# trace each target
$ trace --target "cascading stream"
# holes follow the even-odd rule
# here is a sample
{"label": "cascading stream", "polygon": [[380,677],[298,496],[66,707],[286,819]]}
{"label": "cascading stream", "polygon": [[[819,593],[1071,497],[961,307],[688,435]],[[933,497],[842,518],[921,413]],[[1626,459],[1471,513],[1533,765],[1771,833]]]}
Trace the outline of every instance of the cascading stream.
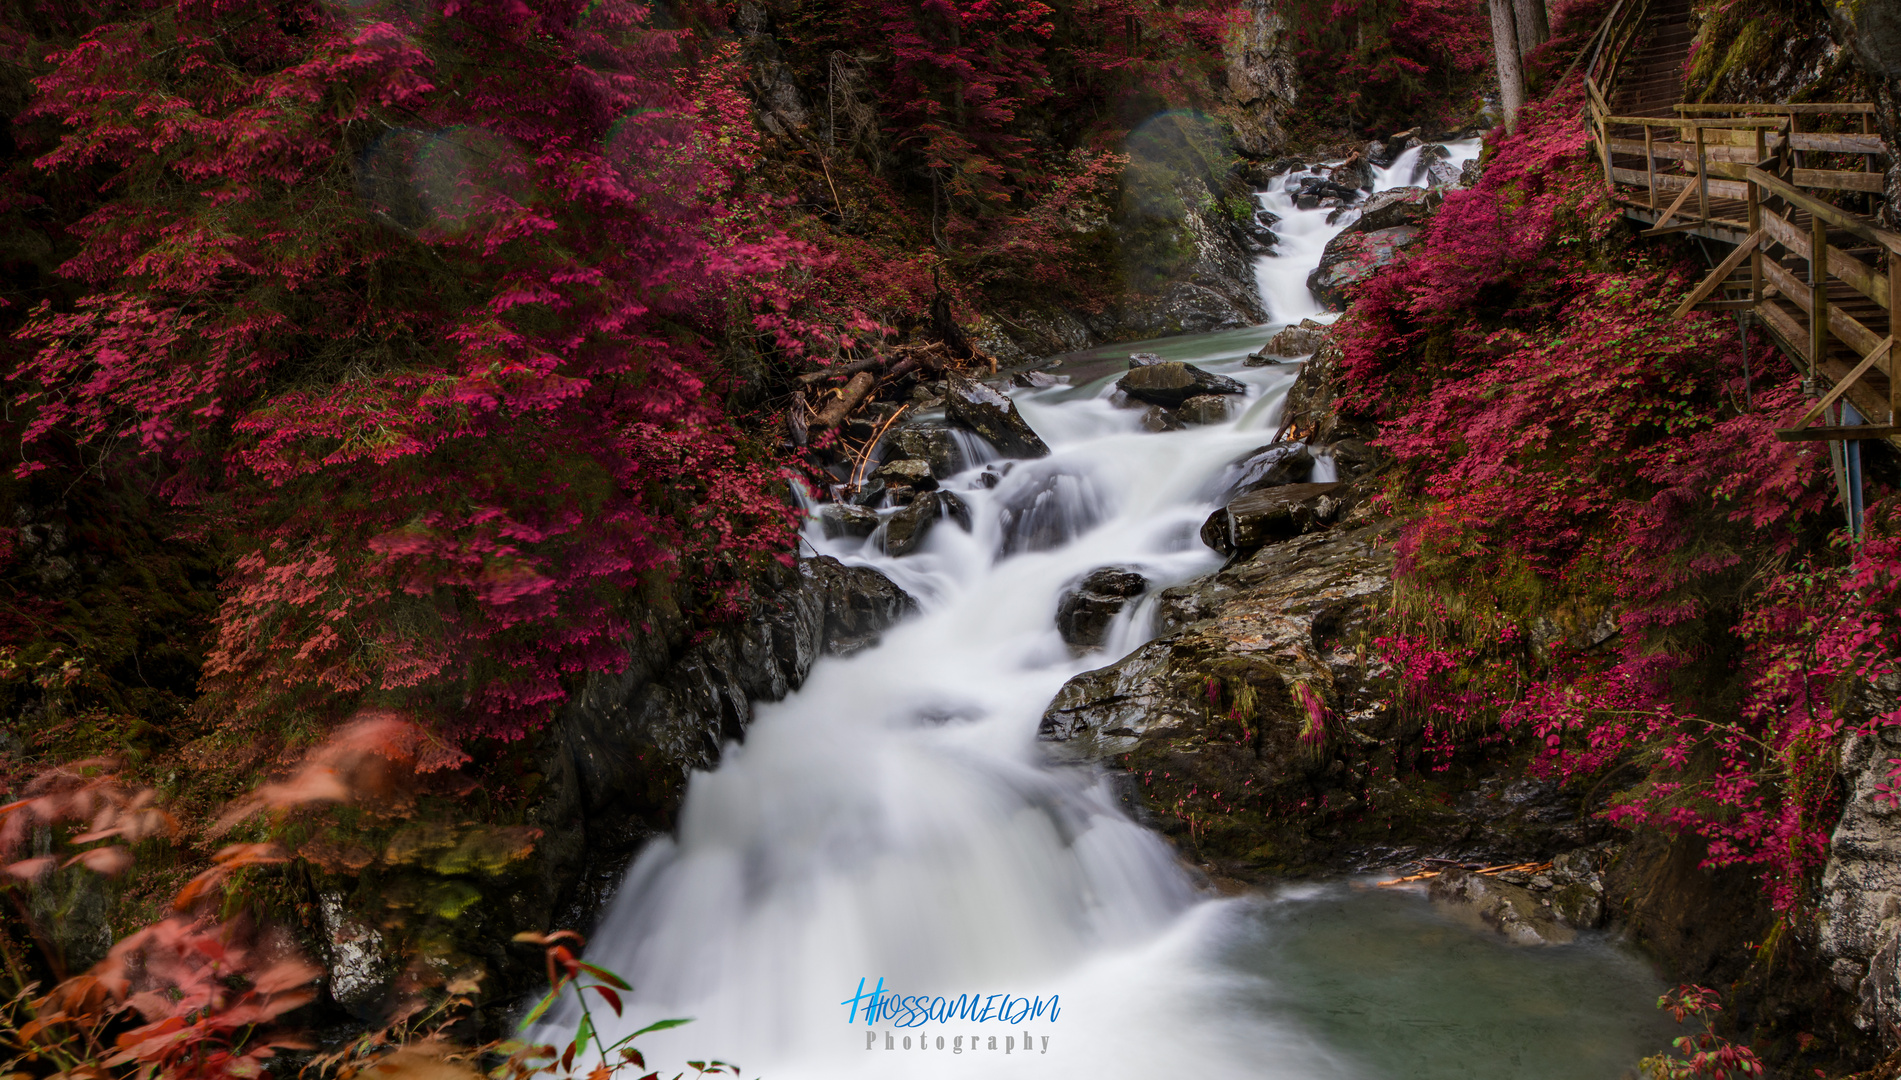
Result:
{"label": "cascading stream", "polygon": [[[1119,658],[1147,638],[1150,604],[1131,605],[1112,626],[1107,649],[1074,657],[1053,624],[1063,587],[1100,566],[1137,567],[1158,591],[1220,565],[1196,537],[1230,462],[1271,440],[1297,366],[1244,367],[1240,360],[1267,336],[1259,328],[1142,345],[1245,382],[1248,394],[1228,423],[1154,435],[1110,400],[1117,371],[1084,383],[1017,395],[1020,411],[1053,449],[1049,458],[1011,463],[994,489],[979,482],[981,464],[943,482],[971,507],[970,532],[941,521],[918,553],[891,559],[873,541],[827,540],[814,525],[805,536],[816,551],[879,569],[919,600],[923,611],[858,656],[821,659],[802,688],[782,702],[760,706],[744,745],[729,747],[718,770],[692,777],[674,836],[655,841],[638,857],[587,952],[590,961],[624,974],[637,987],[626,1023],[689,1015],[695,1023],[641,1040],[654,1064],[716,1056],[768,1077],[995,1075],[1098,1078],[1242,1069],[1241,1076],[1305,1078],[1364,1075],[1366,1070],[1311,1034],[1312,1025],[1273,1003],[1295,989],[1224,959],[1258,922],[1261,902],[1208,899],[1158,837],[1128,819],[1097,773],[1049,764],[1034,738],[1043,709],[1068,678]],[[847,1004],[862,980],[905,994],[1060,996],[1060,1017],[1016,1024],[961,1022],[905,1030],[882,1021],[868,1051],[865,1025],[847,1026]],[[1344,226],[1293,206],[1284,181],[1259,199],[1280,217],[1281,255],[1260,260],[1258,274],[1268,308],[1282,321],[1320,314],[1304,284],[1323,247]],[[883,1035],[1011,1038],[1017,1051],[884,1050]],[[1380,177],[1384,187],[1409,181],[1412,162],[1405,157]],[[1025,1054],[1024,1032],[1050,1042]],[[1033,517],[1041,542],[1021,537]],[[1455,163],[1476,147],[1454,144]]]}

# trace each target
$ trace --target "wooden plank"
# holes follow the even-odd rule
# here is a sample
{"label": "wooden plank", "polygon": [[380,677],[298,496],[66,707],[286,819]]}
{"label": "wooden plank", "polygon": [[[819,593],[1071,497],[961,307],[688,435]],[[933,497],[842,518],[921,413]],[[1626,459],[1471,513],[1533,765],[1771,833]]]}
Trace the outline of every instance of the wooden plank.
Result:
{"label": "wooden plank", "polygon": [[1809,289],[1784,267],[1773,260],[1765,259],[1763,269],[1766,277],[1771,285],[1796,304],[1806,313]]}
{"label": "wooden plank", "polygon": [[[1761,166],[1762,160],[1750,146],[1717,146],[1705,148],[1708,160],[1725,163]],[[1652,145],[1654,157],[1675,160],[1694,160],[1694,145],[1671,141],[1654,141]],[[1636,156],[1643,156],[1646,152],[1644,143],[1634,140],[1613,138],[1608,141],[1614,153]]]}
{"label": "wooden plank", "polygon": [[1810,257],[1809,240],[1797,227],[1779,214],[1765,207],[1761,212],[1762,224],[1765,232],[1773,242],[1778,243],[1793,253],[1806,260]]}
{"label": "wooden plank", "polygon": [[[1865,355],[1879,345],[1882,339],[1838,306],[1827,303],[1825,295],[1822,306],[1825,313],[1827,330],[1853,348],[1857,354]],[[1814,304],[1817,290],[1814,286],[1800,282],[1794,275],[1772,260],[1764,260],[1764,271],[1770,282],[1813,321]]]}
{"label": "wooden plank", "polygon": [[1687,103],[1673,106],[1680,114],[1705,115],[1725,112],[1768,113],[1783,115],[1796,115],[1865,114],[1875,112],[1874,105],[1867,103],[1736,104],[1714,103]]}
{"label": "wooden plank", "polygon": [[1879,347],[1884,339],[1874,333],[1838,305],[1828,304],[1827,309],[1829,331],[1836,337],[1847,343],[1859,354],[1865,356]]}
{"label": "wooden plank", "polygon": [[1885,173],[1830,170],[1796,169],[1794,173],[1794,182],[1799,186],[1832,190],[1857,191],[1879,193],[1884,190]]}
{"label": "wooden plank", "polygon": [[[1801,328],[1778,304],[1764,302],[1756,307],[1757,318],[1773,330],[1786,350],[1805,363],[1807,359],[1806,338]],[[1765,260],[1765,268],[1776,265]]]}
{"label": "wooden plank", "polygon": [[1892,252],[1901,252],[1901,234],[1896,234],[1864,222],[1842,210],[1803,192],[1790,183],[1753,167],[1747,174],[1749,180],[1837,227],[1871,243],[1878,245]]}
{"label": "wooden plank", "polygon": [[[1892,287],[1888,276],[1871,269],[1854,257],[1831,245],[1827,253],[1827,269],[1831,275],[1848,283],[1884,308],[1889,308]],[[1797,228],[1773,211],[1763,210],[1762,223],[1770,239],[1806,260],[1811,257],[1809,240]]]}
{"label": "wooden plank", "polygon": [[1590,98],[1602,115],[1608,115],[1611,111],[1609,106],[1605,101],[1595,81],[1587,78],[1586,85]]}
{"label": "wooden plank", "polygon": [[1652,228],[1646,232],[1652,236],[1664,230],[1666,224],[1681,208],[1693,190],[1689,185],[1685,184],[1678,196],[1657,220]]}
{"label": "wooden plank", "polygon": [[1891,336],[1882,342],[1879,347],[1868,353],[1856,367],[1850,371],[1846,377],[1836,382],[1832,389],[1809,409],[1793,426],[1797,430],[1805,428],[1816,418],[1843,396],[1871,369],[1891,354],[1894,340]]}
{"label": "wooden plank", "polygon": [[[1752,300],[1716,301],[1706,301],[1696,305],[1695,310],[1708,311],[1726,311],[1749,310],[1755,306],[1756,301]],[[1748,282],[1738,283],[1736,287],[1747,287]]]}
{"label": "wooden plank", "polygon": [[1686,316],[1700,303],[1706,299],[1724,283],[1762,243],[1765,234],[1759,230],[1752,233],[1726,257],[1680,305],[1673,314],[1673,318],[1680,319]]}
{"label": "wooden plank", "polygon": [[[1711,178],[1709,182],[1711,196],[1741,201],[1747,197],[1747,183],[1735,180]],[[1685,187],[1698,188],[1697,177],[1662,174],[1657,177],[1659,191],[1675,191]],[[1619,168],[1612,169],[1612,177],[1618,182],[1641,188],[1647,183],[1647,174],[1641,170]]]}
{"label": "wooden plank", "polygon": [[[1851,383],[1846,398],[1865,419],[1879,416],[1886,403],[1865,380]],[[1826,357],[1818,367],[1818,374],[1832,384],[1845,380],[1850,370],[1847,365]]]}
{"label": "wooden plank", "polygon": [[1666,127],[1684,130],[1694,127],[1704,127],[1709,129],[1744,130],[1759,128],[1774,129],[1787,123],[1786,119],[1778,117],[1757,117],[1700,119],[1621,116],[1610,115],[1606,107],[1605,123],[1617,125]]}
{"label": "wooden plank", "polygon": [[1795,149],[1839,153],[1874,154],[1878,155],[1887,153],[1880,136],[1847,134],[1803,133],[1790,136],[1790,142]]}

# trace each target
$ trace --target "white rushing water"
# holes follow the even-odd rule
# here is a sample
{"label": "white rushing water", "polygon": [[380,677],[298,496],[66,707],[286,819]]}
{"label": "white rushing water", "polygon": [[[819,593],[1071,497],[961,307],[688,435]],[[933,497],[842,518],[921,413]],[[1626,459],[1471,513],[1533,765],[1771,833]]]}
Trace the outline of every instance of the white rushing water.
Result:
{"label": "white rushing water", "polygon": [[[718,770],[692,777],[675,836],[652,842],[637,859],[587,953],[636,985],[627,1024],[688,1015],[694,1023],[641,1040],[656,1066],[716,1055],[766,1077],[919,1076],[1143,1077],[1227,1069],[1221,1075],[1303,1078],[1355,1075],[1356,1069],[1308,1035],[1301,1023],[1258,1004],[1273,988],[1220,962],[1240,907],[1202,895],[1164,842],[1122,814],[1097,772],[1049,764],[1034,735],[1049,700],[1072,675],[1112,662],[1147,638],[1150,603],[1132,604],[1112,629],[1109,648],[1075,657],[1053,623],[1062,590],[1090,570],[1110,565],[1138,567],[1156,591],[1215,569],[1221,560],[1197,540],[1225,467],[1272,438],[1296,365],[1244,368],[1240,359],[1267,338],[1272,327],[1145,345],[1245,382],[1249,392],[1228,423],[1154,435],[1110,399],[1119,370],[1077,385],[1017,394],[1018,408],[1054,451],[1045,459],[1012,463],[994,489],[980,482],[981,464],[943,482],[971,507],[970,532],[941,520],[918,553],[890,559],[872,544],[806,532],[812,548],[851,564],[874,566],[919,600],[923,610],[856,657],[821,659],[800,691],[759,709],[744,744],[729,747]],[[860,983],[905,995],[1059,997],[1060,1015],[1014,1022],[962,1020],[913,1028],[847,1022]],[[1326,242],[1346,224],[1327,225],[1327,210],[1298,211],[1280,184],[1260,201],[1280,217],[1281,255],[1260,260],[1264,300],[1279,322],[1320,314],[1303,284]],[[1006,521],[1031,517],[1060,527],[1056,546],[1007,554]],[[1410,154],[1381,176],[1385,187],[1410,180]],[[1455,144],[1455,165],[1476,150]]]}

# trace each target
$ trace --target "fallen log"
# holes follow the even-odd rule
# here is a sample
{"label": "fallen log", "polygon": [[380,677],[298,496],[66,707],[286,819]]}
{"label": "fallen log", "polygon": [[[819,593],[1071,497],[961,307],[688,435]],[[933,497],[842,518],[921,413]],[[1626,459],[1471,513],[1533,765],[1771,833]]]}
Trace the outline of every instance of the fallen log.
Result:
{"label": "fallen log", "polygon": [[877,383],[876,377],[864,370],[853,376],[840,392],[840,396],[829,403],[812,418],[809,425],[810,429],[821,430],[837,427],[870,393]]}
{"label": "fallen log", "polygon": [[832,378],[842,378],[875,368],[884,364],[887,358],[881,355],[843,365],[831,366],[819,371],[799,376],[798,382],[806,385]]}

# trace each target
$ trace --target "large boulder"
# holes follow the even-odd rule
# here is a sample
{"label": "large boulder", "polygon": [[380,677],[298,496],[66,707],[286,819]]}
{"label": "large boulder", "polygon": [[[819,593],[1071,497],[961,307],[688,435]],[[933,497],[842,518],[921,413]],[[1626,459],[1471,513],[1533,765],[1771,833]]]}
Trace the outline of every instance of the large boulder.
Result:
{"label": "large boulder", "polygon": [[1180,362],[1162,362],[1133,368],[1117,383],[1117,387],[1131,398],[1170,408],[1178,407],[1190,398],[1210,394],[1245,394],[1245,385],[1231,378],[1205,371],[1191,364]]}
{"label": "large boulder", "polygon": [[[1343,765],[1334,751],[1371,745],[1362,730],[1386,737],[1376,691],[1381,664],[1369,647],[1377,631],[1373,622],[1390,586],[1391,550],[1379,529],[1308,537],[1264,549],[1257,559],[1162,592],[1155,601],[1158,638],[1104,668],[1080,674],[1063,687],[1045,713],[1038,735],[1054,757],[1109,765],[1135,775],[1128,794],[1158,827],[1226,874],[1311,870],[1335,826],[1326,815],[1295,813],[1293,807],[1326,805],[1352,823],[1368,783],[1393,785],[1392,763]],[[1326,730],[1316,730],[1305,705],[1312,701],[1327,709]],[[1381,837],[1389,837],[1385,818],[1367,814]]]}
{"label": "large boulder", "polygon": [[1454,166],[1450,161],[1433,161],[1427,168],[1423,177],[1432,189],[1458,188],[1464,186],[1464,174],[1462,168]]}
{"label": "large boulder", "polygon": [[1309,483],[1315,463],[1315,457],[1305,444],[1294,442],[1280,442],[1254,450],[1233,462],[1216,480],[1216,503],[1225,504],[1240,494],[1262,488]]}
{"label": "large boulder", "polygon": [[834,502],[823,505],[817,514],[823,533],[828,539],[869,537],[877,529],[881,522],[878,514],[871,510],[847,503]]}
{"label": "large boulder", "polygon": [[1443,201],[1443,191],[1429,188],[1413,187],[1402,187],[1386,190],[1370,197],[1361,208],[1359,218],[1347,227],[1349,231],[1370,232],[1402,226],[1420,226]]}
{"label": "large boulder", "polygon": [[1338,482],[1294,484],[1262,488],[1244,493],[1210,515],[1201,528],[1201,538],[1208,546],[1231,556],[1244,554],[1269,544],[1320,530],[1337,518],[1345,506],[1346,485]]}
{"label": "large boulder", "polygon": [[1112,620],[1130,601],[1147,590],[1148,580],[1137,571],[1124,567],[1106,567],[1091,572],[1062,594],[1056,616],[1056,625],[1066,643],[1078,649],[1098,648],[1105,643],[1107,629]]}
{"label": "large boulder", "polygon": [[1344,310],[1353,289],[1392,261],[1405,249],[1417,241],[1420,229],[1412,226],[1400,226],[1364,232],[1356,231],[1342,232],[1327,244],[1318,267],[1309,275],[1307,286],[1316,299],[1331,310]]}
{"label": "large boulder", "polygon": [[1300,323],[1284,327],[1269,339],[1258,352],[1249,356],[1245,362],[1249,366],[1262,366],[1273,363],[1275,358],[1295,358],[1313,355],[1327,339],[1330,327],[1311,319],[1303,319]]}
{"label": "large boulder", "polygon": [[935,487],[934,471],[929,461],[913,458],[896,458],[885,462],[874,475],[889,485],[901,484],[917,489],[929,489]]}
{"label": "large boulder", "polygon": [[1011,400],[993,388],[957,373],[948,376],[945,400],[946,411],[951,420],[983,437],[1005,456],[1015,458],[1034,458],[1048,456],[1048,447],[1022,417]]}
{"label": "large boulder", "polygon": [[1230,404],[1227,397],[1219,394],[1206,394],[1192,397],[1183,402],[1175,411],[1181,422],[1188,425],[1212,425],[1226,422],[1230,415]]}

